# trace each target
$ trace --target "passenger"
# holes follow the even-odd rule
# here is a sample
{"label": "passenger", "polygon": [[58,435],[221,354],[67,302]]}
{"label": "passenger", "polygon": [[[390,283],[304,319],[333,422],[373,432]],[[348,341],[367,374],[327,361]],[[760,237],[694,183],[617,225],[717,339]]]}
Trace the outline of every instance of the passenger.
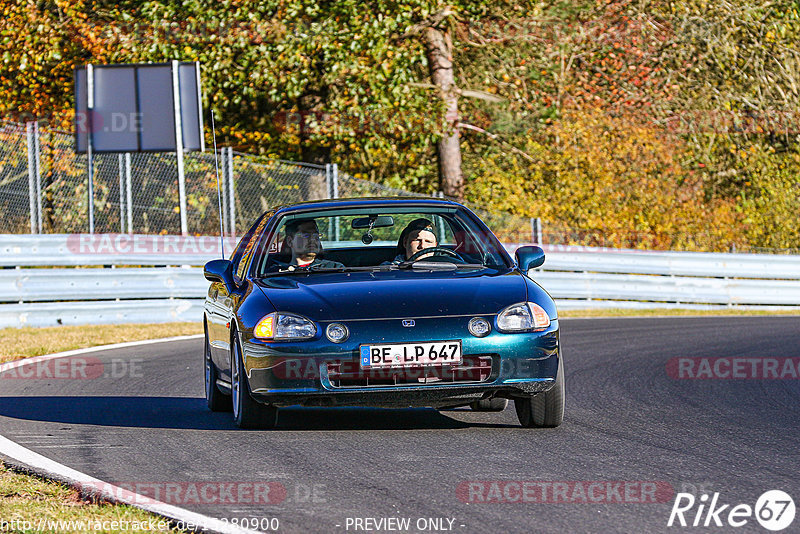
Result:
{"label": "passenger", "polygon": [[[407,225],[400,235],[397,246],[398,255],[394,258],[393,263],[399,263],[405,261],[416,253],[424,249],[439,246],[433,225],[430,220],[423,218],[418,218]],[[424,254],[416,259],[422,259],[431,256],[431,254]]]}
{"label": "passenger", "polygon": [[341,263],[321,258],[323,250],[316,221],[312,219],[295,219],[286,224],[285,233],[284,248],[281,252],[287,255],[291,251],[291,258],[288,264],[281,270],[294,270],[300,267],[324,269],[325,268],[341,268],[345,266]]}

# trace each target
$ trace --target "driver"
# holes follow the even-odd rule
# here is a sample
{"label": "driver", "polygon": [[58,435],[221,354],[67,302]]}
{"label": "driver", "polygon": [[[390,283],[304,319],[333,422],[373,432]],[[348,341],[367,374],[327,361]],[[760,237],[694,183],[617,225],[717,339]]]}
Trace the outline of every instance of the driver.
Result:
{"label": "driver", "polygon": [[[399,263],[405,261],[416,253],[425,249],[438,246],[438,242],[433,225],[430,220],[423,218],[418,218],[409,223],[400,235],[397,246],[398,255],[394,258],[393,263]],[[417,259],[422,259],[431,256],[431,254],[424,254]]]}
{"label": "driver", "polygon": [[284,245],[291,253],[291,260],[285,268],[289,271],[299,267],[316,268],[341,268],[345,266],[341,263],[320,258],[323,251],[317,224],[314,219],[296,219],[287,223],[285,227],[285,238]]}

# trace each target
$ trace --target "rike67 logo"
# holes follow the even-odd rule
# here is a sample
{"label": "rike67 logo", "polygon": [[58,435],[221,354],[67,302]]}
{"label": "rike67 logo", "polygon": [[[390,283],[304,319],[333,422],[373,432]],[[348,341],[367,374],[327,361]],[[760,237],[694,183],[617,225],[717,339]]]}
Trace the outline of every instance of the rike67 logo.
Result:
{"label": "rike67 logo", "polygon": [[729,504],[722,504],[719,499],[720,494],[715,492],[710,499],[708,494],[704,494],[697,498],[692,493],[677,493],[667,525],[667,526],[718,527],[743,527],[754,517],[759,524],[764,528],[771,531],[781,531],[791,525],[795,517],[795,504],[792,498],[787,493],[780,490],[771,490],[762,494],[757,500],[754,508],[747,504],[740,504],[733,506]]}

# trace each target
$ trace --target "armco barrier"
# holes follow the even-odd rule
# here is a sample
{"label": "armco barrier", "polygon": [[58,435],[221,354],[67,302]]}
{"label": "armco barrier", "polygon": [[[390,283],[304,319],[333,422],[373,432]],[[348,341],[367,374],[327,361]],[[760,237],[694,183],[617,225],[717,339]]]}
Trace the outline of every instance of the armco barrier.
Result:
{"label": "armco barrier", "polygon": [[[0,235],[0,327],[43,326],[66,324],[104,324],[136,322],[199,321],[208,284],[203,277],[201,266],[207,261],[221,256],[219,236],[92,235]],[[717,308],[721,307],[786,308],[800,306],[800,256],[637,251],[545,245],[546,261],[543,268],[532,270],[529,274],[553,295],[561,309],[608,308]],[[225,238],[226,256],[233,250],[235,239]],[[512,254],[519,245],[505,245]]]}
{"label": "armco barrier", "polygon": [[[554,245],[545,247],[546,261],[542,268],[533,270],[528,274],[552,294],[561,309],[612,308],[673,308],[710,309],[722,307],[737,307],[776,309],[800,306],[800,255],[782,255],[708,253],[612,249]],[[507,250],[512,253],[519,245],[506,245]]]}

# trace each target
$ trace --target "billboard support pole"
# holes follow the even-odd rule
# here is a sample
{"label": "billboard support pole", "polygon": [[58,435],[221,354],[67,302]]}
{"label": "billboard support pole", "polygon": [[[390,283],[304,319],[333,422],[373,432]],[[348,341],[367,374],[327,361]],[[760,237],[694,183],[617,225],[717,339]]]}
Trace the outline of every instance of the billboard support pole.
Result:
{"label": "billboard support pole", "polygon": [[86,64],[87,90],[87,116],[88,120],[87,145],[87,166],[88,180],[87,193],[89,234],[94,234],[94,205],[93,200],[94,196],[93,191],[94,186],[93,181],[94,176],[93,159],[93,135],[94,119],[93,115],[94,103],[94,76],[92,64]]}
{"label": "billboard support pole", "polygon": [[173,93],[173,98],[175,122],[175,130],[178,180],[181,235],[188,236],[187,207],[184,169],[183,152],[183,138],[181,114],[180,89],[179,80],[179,61],[173,59],[171,62]]}

